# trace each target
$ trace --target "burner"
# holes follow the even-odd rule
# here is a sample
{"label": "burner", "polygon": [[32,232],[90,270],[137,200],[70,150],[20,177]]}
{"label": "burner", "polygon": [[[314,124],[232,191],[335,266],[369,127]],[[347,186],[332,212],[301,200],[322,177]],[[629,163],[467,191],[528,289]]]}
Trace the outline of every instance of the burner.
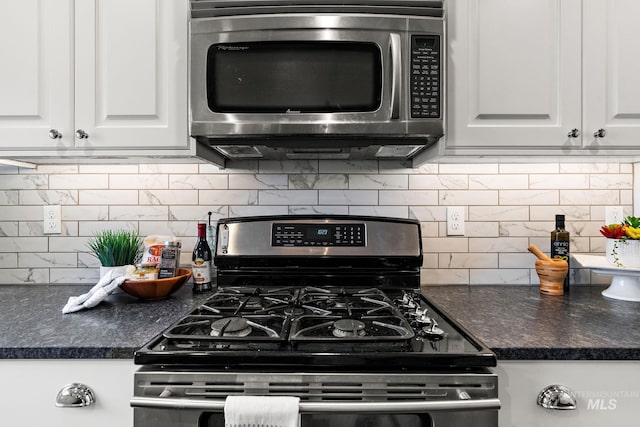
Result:
{"label": "burner", "polygon": [[248,324],[247,320],[239,317],[232,317],[230,318],[223,318],[212,322],[211,327],[211,336],[223,336],[244,337],[252,333],[252,328]]}
{"label": "burner", "polygon": [[344,308],[348,306],[351,300],[346,297],[336,297],[334,298],[329,300],[333,308]]}
{"label": "burner", "polygon": [[349,337],[364,336],[366,333],[364,329],[365,325],[362,321],[351,319],[342,319],[334,322],[333,325],[334,327],[333,331],[333,335],[337,337]]}
{"label": "burner", "polygon": [[285,308],[284,313],[287,315],[295,317],[302,315],[306,312],[303,308],[296,306],[293,307]]}
{"label": "burner", "polygon": [[250,309],[258,309],[263,308],[262,299],[258,296],[250,296],[246,301],[244,305],[245,308]]}

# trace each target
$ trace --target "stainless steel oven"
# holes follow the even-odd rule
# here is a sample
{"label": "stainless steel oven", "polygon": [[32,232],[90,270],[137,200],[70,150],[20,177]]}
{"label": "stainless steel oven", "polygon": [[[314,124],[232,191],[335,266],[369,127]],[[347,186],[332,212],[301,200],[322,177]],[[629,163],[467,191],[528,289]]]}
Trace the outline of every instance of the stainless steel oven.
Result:
{"label": "stainless steel oven", "polygon": [[142,367],[134,375],[134,427],[198,427],[223,426],[226,396],[298,396],[300,427],[402,427],[497,426],[499,402],[497,377],[490,369],[497,364],[494,354],[419,290],[422,256],[420,224],[414,220],[352,216],[274,216],[222,219],[218,225],[216,252],[218,289],[203,303],[136,352],[134,361]]}
{"label": "stainless steel oven", "polygon": [[199,143],[212,147],[227,159],[252,158],[411,158],[444,135],[444,83],[445,43],[443,2],[423,0],[388,0],[373,2],[354,0],[337,3],[330,0],[246,0],[224,1],[191,0],[192,16],[190,26],[190,133]]}
{"label": "stainless steel oven", "polygon": [[321,373],[280,372],[274,373],[248,372],[222,372],[214,373],[202,371],[164,373],[148,369],[136,373],[136,397],[131,401],[135,408],[135,427],[224,427],[224,400],[227,395],[247,393],[266,395],[292,395],[300,397],[300,427],[458,427],[462,426],[497,427],[497,411],[500,405],[494,376],[486,372],[458,374],[454,376],[442,373],[336,373]]}

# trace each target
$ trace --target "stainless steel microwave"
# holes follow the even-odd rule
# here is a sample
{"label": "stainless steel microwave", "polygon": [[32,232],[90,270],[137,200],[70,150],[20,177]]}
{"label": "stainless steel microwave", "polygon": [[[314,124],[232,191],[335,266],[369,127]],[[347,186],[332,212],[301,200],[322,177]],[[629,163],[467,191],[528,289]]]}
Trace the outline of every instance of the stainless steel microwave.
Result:
{"label": "stainless steel microwave", "polygon": [[411,158],[444,135],[444,94],[445,35],[443,1],[399,0],[366,1],[352,0],[338,4],[329,0],[245,0],[219,1],[191,0],[190,45],[190,133],[197,141],[218,152],[223,159],[259,158],[270,159],[340,159]]}

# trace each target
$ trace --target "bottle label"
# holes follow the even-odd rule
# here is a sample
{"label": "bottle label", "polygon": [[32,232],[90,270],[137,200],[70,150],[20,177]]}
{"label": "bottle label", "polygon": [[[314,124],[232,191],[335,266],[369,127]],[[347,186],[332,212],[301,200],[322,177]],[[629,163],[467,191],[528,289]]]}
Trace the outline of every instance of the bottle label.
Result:
{"label": "bottle label", "polygon": [[569,245],[570,245],[569,241],[561,241],[557,240],[552,242],[551,251],[551,257],[553,258],[557,256],[564,260],[569,261]]}
{"label": "bottle label", "polygon": [[196,258],[192,264],[192,269],[193,279],[194,285],[211,283],[211,261],[200,258]]}

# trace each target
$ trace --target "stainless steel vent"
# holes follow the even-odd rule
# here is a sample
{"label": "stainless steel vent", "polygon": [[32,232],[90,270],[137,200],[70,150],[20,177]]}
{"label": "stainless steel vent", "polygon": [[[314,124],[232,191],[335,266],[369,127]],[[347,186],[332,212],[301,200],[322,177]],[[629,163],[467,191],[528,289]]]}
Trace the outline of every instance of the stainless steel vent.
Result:
{"label": "stainless steel vent", "polygon": [[329,0],[206,0],[191,0],[191,17],[196,18],[236,15],[282,13],[320,13],[324,12],[337,13],[364,13],[387,14],[421,16],[444,17],[444,1],[386,0],[347,0],[343,1]]}
{"label": "stainless steel vent", "polygon": [[355,146],[348,142],[344,142],[342,147],[312,147],[308,148],[302,147],[295,148],[273,147],[262,145],[219,145],[211,144],[211,148],[217,151],[225,157],[232,160],[255,159],[262,159],[281,160],[285,159],[298,160],[342,160],[381,159],[408,159],[423,149],[424,145],[385,145],[375,144],[363,147]]}
{"label": "stainless steel vent", "polygon": [[493,378],[481,375],[464,375],[457,381],[435,374],[415,374],[411,375],[399,374],[352,374],[348,375],[283,373],[277,374],[222,373],[210,374],[175,373],[157,378],[151,374],[136,373],[135,396],[151,398],[180,398],[200,400],[223,399],[230,395],[298,396],[303,401],[416,401],[456,399],[462,390],[472,396],[497,393]]}

